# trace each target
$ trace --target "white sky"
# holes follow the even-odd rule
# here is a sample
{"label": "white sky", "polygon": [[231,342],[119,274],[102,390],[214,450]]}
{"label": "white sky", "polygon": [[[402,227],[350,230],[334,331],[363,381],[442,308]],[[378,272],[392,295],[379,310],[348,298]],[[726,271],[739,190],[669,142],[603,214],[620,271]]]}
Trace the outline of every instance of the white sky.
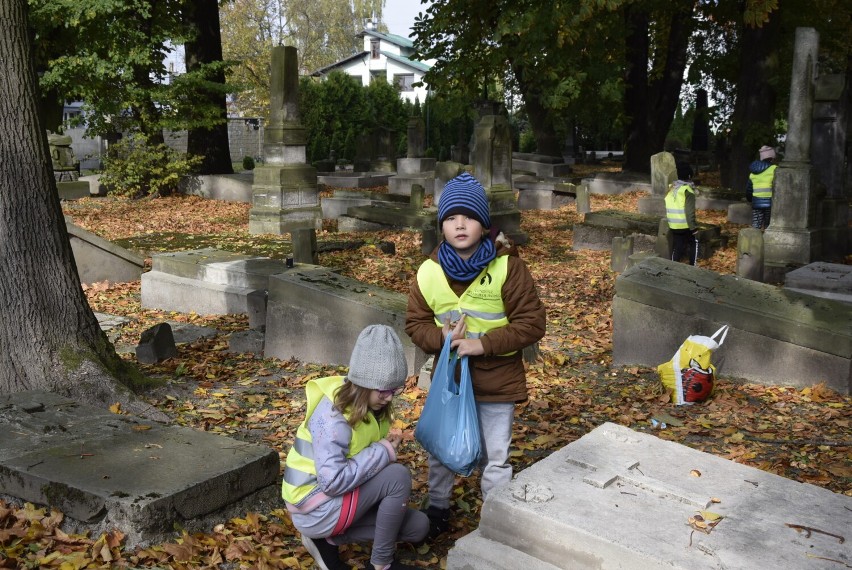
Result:
{"label": "white sky", "polygon": [[426,8],[431,4],[431,0],[428,0],[425,4],[421,4],[419,0],[387,0],[382,12],[384,21],[391,33],[408,38],[414,23],[414,19],[418,13],[425,12]]}

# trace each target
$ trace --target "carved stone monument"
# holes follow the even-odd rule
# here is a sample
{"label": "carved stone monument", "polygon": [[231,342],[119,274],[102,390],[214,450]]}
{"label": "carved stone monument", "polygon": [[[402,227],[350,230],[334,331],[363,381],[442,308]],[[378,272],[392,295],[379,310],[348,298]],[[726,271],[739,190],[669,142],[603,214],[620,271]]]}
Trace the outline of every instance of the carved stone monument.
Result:
{"label": "carved stone monument", "polygon": [[517,206],[517,199],[513,191],[511,174],[512,160],[511,132],[507,117],[499,111],[499,103],[487,102],[480,109],[480,119],[474,129],[473,174],[484,187],[488,196],[491,213],[492,224],[501,230],[516,244],[525,244],[529,237],[520,229],[520,213]]}
{"label": "carved stone monument", "polygon": [[812,28],[796,28],[794,58],[792,72],[785,156],[776,170],[773,197],[771,222],[764,235],[764,279],[770,283],[782,283],[786,272],[810,263],[820,254],[821,248],[817,217],[817,197],[815,175],[810,159],[812,116],[819,38],[818,32]]}
{"label": "carved stone monument", "polygon": [[270,82],[270,115],[269,122],[264,131],[263,151],[265,162],[254,169],[254,183],[252,187],[252,205],[249,222],[249,233],[254,234],[282,234],[304,229],[314,230],[321,229],[322,217],[317,188],[317,171],[306,162],[306,132],[300,121],[298,83],[298,56],[296,48],[291,46],[276,46],[272,51],[272,70]]}

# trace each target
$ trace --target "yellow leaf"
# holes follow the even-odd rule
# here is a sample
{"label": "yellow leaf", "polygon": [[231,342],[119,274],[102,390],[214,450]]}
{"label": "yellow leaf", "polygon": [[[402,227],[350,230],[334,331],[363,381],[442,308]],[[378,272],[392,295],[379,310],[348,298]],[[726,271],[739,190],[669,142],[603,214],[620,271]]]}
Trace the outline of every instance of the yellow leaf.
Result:
{"label": "yellow leaf", "polygon": [[152,429],[152,426],[139,424],[140,425],[134,425],[132,429],[135,431],[144,431]]}
{"label": "yellow leaf", "polygon": [[551,443],[557,439],[554,435],[541,435],[536,438],[532,441],[533,445],[538,446],[543,446],[547,444]]}
{"label": "yellow leaf", "polygon": [[702,516],[704,520],[711,522],[724,518],[724,516],[714,512],[702,510],[703,511],[699,511],[700,515]]}
{"label": "yellow leaf", "polygon": [[109,408],[110,412],[116,414],[120,414],[121,412],[121,406],[120,402],[119,402],[112,404]]}
{"label": "yellow leaf", "polygon": [[700,471],[696,469],[692,469],[690,472],[690,476],[695,477],[701,477],[701,475],[702,475]]}

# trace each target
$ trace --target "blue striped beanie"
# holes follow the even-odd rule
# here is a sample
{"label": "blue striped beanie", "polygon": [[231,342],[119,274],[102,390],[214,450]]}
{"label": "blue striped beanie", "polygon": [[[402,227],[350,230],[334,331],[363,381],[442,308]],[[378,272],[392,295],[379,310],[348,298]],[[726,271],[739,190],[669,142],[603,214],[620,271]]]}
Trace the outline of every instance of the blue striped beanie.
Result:
{"label": "blue striped beanie", "polygon": [[491,224],[488,199],[484,189],[477,179],[466,172],[464,172],[447,182],[439,198],[438,216],[439,226],[449,215],[462,214],[477,220],[486,228],[490,228]]}

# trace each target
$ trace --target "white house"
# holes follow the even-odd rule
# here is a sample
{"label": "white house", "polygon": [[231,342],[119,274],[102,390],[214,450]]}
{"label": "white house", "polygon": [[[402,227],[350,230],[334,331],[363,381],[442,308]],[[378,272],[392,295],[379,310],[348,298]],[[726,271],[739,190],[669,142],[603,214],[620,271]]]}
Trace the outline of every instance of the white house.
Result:
{"label": "white house", "polygon": [[431,64],[411,59],[414,51],[413,44],[410,40],[398,35],[380,32],[369,27],[357,35],[363,39],[363,51],[316,71],[312,75],[316,77],[322,77],[337,69],[359,79],[365,87],[370,81],[380,78],[399,88],[400,96],[412,102],[418,97],[421,104],[426,100],[427,86],[413,87],[414,83],[421,81],[425,73],[431,68]]}

